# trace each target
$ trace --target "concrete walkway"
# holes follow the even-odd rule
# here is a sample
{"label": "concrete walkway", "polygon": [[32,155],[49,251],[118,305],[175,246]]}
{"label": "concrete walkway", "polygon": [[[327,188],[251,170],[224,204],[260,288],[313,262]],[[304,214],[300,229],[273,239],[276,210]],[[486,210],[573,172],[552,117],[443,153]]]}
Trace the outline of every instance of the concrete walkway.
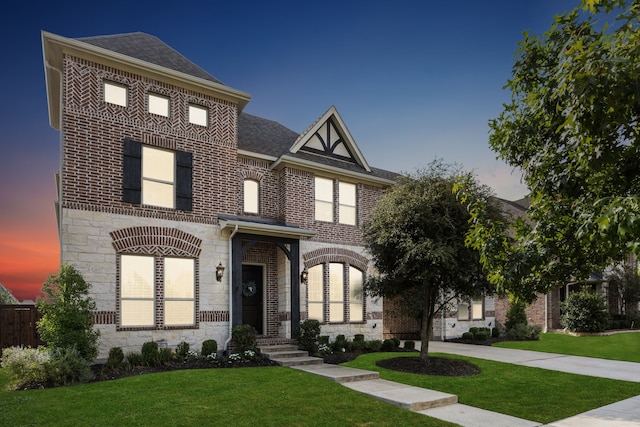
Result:
{"label": "concrete walkway", "polygon": [[[380,379],[377,372],[326,364],[292,366],[293,368],[320,375],[340,383],[347,387],[370,395],[378,399],[434,418],[448,421],[466,427],[532,427],[542,425],[533,421],[521,419],[457,403],[457,396],[431,390],[396,383]],[[576,374],[640,382],[640,363],[634,363],[520,350],[434,341],[429,344],[429,352],[454,354],[526,366],[572,373]],[[640,427],[640,395],[612,404],[548,424],[551,427]],[[421,344],[416,341],[416,349]]]}

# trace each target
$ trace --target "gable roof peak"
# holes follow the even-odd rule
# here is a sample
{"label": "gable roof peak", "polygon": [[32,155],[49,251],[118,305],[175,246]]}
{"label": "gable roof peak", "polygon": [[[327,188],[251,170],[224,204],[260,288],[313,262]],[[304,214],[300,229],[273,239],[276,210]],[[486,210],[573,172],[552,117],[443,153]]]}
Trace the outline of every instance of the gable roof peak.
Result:
{"label": "gable roof peak", "polygon": [[334,105],[333,105],[304,131],[299,136],[289,150],[292,154],[303,151],[335,158],[355,163],[366,170],[367,172],[371,172],[371,168],[356,143]]}

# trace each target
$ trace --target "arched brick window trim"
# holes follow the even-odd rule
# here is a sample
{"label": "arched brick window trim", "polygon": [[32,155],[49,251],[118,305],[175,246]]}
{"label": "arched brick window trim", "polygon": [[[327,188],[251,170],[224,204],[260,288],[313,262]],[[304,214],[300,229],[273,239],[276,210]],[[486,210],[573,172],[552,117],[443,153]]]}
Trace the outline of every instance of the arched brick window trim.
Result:
{"label": "arched brick window trim", "polygon": [[366,273],[369,261],[367,258],[353,251],[342,248],[323,248],[311,251],[303,255],[304,265],[305,267],[309,268],[319,264],[330,263],[330,262],[347,264],[356,268]]}
{"label": "arched brick window trim", "polygon": [[142,226],[140,227],[132,227],[119,230],[110,233],[113,240],[112,245],[117,253],[144,254],[160,256],[174,256],[198,258],[201,252],[201,248],[202,240],[190,234],[174,228],[164,227]]}
{"label": "arched brick window trim", "polygon": [[247,179],[256,181],[260,183],[264,177],[264,173],[262,172],[257,171],[253,169],[249,169],[247,170],[241,170],[240,173],[242,180],[246,180]]}

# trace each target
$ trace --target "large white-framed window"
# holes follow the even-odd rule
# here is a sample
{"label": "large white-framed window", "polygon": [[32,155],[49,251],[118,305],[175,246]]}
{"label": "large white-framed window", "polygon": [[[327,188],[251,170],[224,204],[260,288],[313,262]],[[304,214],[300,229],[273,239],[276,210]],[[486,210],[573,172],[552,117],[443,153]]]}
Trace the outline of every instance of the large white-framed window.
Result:
{"label": "large white-framed window", "polygon": [[195,324],[195,268],[194,259],[165,257],[164,260],[164,324],[167,326],[191,326]]}
{"label": "large white-framed window", "polygon": [[142,203],[144,204],[169,208],[175,208],[175,153],[171,151],[148,146],[142,146]]}
{"label": "large white-framed window", "polygon": [[196,324],[195,315],[196,310],[195,303],[195,260],[191,258],[168,257],[158,258],[152,255],[135,255],[121,254],[120,259],[120,326],[129,328],[168,327],[192,327]]}
{"label": "large white-framed window", "polygon": [[344,265],[339,263],[329,263],[329,322],[344,322],[344,290],[345,286],[344,279]]}
{"label": "large white-framed window", "polygon": [[208,109],[202,106],[194,104],[188,104],[188,117],[189,123],[207,127],[208,123]]}
{"label": "large white-framed window", "polygon": [[255,214],[259,213],[259,182],[255,180],[249,179],[245,179],[243,185],[243,200],[244,198],[243,211],[246,213],[251,213]]}
{"label": "large white-framed window", "polygon": [[315,177],[315,218],[317,221],[334,222],[333,211],[333,180],[321,177]]}
{"label": "large white-framed window", "polygon": [[324,322],[323,309],[323,265],[319,264],[308,269],[307,293],[308,305],[308,318]]}
{"label": "large white-framed window", "polygon": [[[318,320],[322,322],[364,322],[364,294],[363,290],[364,278],[364,272],[352,266],[337,262],[318,264],[308,269],[307,293],[308,307],[308,318]],[[349,313],[347,318],[347,304]]]}
{"label": "large white-framed window", "polygon": [[343,224],[352,225],[356,225],[356,185],[354,184],[343,182],[339,182],[339,191],[338,195],[339,201],[339,222]]}
{"label": "large white-framed window", "polygon": [[155,259],[153,256],[131,255],[121,255],[120,260],[120,325],[126,327],[146,327],[155,325]]}
{"label": "large white-framed window", "polygon": [[128,103],[128,90],[127,86],[120,84],[108,81],[104,81],[103,85],[104,95],[104,102],[126,107],[127,107]]}
{"label": "large white-framed window", "polygon": [[148,109],[149,113],[167,117],[169,116],[169,112],[170,102],[169,98],[165,96],[153,93],[148,93]]}
{"label": "large white-framed window", "polygon": [[349,305],[350,321],[355,322],[364,321],[364,293],[363,289],[364,281],[364,273],[354,267],[349,266],[349,296],[350,294]]}

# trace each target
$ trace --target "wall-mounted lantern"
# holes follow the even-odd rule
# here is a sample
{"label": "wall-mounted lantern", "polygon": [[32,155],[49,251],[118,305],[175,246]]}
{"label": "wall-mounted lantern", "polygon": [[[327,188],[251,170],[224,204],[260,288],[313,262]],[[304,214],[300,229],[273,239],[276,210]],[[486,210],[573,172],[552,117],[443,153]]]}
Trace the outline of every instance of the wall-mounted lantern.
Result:
{"label": "wall-mounted lantern", "polygon": [[307,284],[308,278],[308,271],[305,266],[303,271],[301,272],[300,279],[302,283]]}
{"label": "wall-mounted lantern", "polygon": [[218,282],[221,282],[222,278],[224,273],[225,267],[223,267],[221,261],[218,266],[216,268],[216,278]]}

